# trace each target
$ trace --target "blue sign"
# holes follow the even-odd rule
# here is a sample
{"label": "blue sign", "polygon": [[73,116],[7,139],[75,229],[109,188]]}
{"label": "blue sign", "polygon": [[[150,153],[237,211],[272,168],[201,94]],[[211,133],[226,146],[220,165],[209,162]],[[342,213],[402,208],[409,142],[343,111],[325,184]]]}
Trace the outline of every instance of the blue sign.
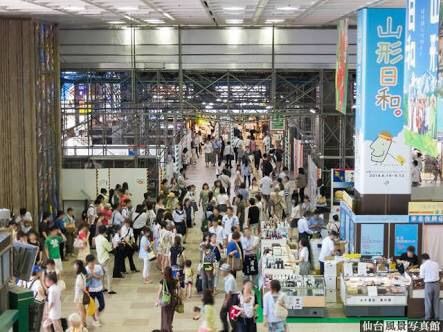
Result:
{"label": "blue sign", "polygon": [[399,256],[407,251],[407,247],[412,246],[418,249],[418,235],[419,237],[418,228],[418,224],[400,224],[395,226],[394,249],[394,256],[398,257]]}
{"label": "blue sign", "polygon": [[363,8],[358,13],[357,50],[357,92],[355,160],[355,188],[361,194],[410,194],[410,148],[405,144],[404,135],[404,125],[402,105],[403,99],[403,81],[405,38],[405,10],[400,8],[393,9],[383,8]]}
{"label": "blue sign", "polygon": [[439,20],[440,0],[407,0],[406,50],[404,92],[405,127],[406,125],[405,137],[407,144],[419,149],[424,153],[435,157],[438,153],[436,140],[437,136],[437,77],[439,62]]}
{"label": "blue sign", "polygon": [[361,255],[366,256],[384,256],[384,224],[361,224],[361,240],[360,251]]}
{"label": "blue sign", "polygon": [[435,224],[439,224],[443,223],[443,215],[410,215],[409,218],[409,222],[412,223],[420,223]]}

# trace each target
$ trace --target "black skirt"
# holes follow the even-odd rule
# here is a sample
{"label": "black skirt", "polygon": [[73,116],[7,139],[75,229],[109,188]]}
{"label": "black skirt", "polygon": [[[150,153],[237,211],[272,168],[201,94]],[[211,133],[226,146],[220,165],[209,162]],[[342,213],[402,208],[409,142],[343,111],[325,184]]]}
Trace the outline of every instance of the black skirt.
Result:
{"label": "black skirt", "polygon": [[185,235],[186,233],[186,227],[185,222],[180,222],[182,223],[175,223],[176,228],[177,232],[178,233],[182,235]]}

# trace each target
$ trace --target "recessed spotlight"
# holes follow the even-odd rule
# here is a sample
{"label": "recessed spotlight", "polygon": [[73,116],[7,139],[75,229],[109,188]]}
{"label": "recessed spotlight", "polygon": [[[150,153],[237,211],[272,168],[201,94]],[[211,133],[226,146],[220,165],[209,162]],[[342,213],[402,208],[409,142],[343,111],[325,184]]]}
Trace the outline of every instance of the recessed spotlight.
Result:
{"label": "recessed spotlight", "polygon": [[300,7],[292,6],[281,6],[283,7],[278,7],[275,9],[282,11],[296,11],[300,10]]}
{"label": "recessed spotlight", "polygon": [[226,24],[243,24],[244,20],[243,22],[243,19],[226,19]]}
{"label": "recessed spotlight", "polygon": [[153,24],[164,24],[165,22],[163,20],[159,19],[146,19],[144,20],[146,23]]}
{"label": "recessed spotlight", "polygon": [[286,20],[282,19],[268,19],[264,22],[267,24],[278,23],[282,23]]}
{"label": "recessed spotlight", "polygon": [[127,22],[121,21],[109,21],[106,23],[118,25],[120,24],[124,24]]}
{"label": "recessed spotlight", "polygon": [[223,7],[223,10],[228,11],[240,11],[245,10],[245,7],[235,6],[230,6],[226,7]]}

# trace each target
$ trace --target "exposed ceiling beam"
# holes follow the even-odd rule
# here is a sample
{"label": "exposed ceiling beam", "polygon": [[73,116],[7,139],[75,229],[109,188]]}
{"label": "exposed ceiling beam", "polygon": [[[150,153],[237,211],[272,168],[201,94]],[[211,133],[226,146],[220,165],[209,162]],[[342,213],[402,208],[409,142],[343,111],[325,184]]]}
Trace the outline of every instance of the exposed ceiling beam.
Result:
{"label": "exposed ceiling beam", "polygon": [[217,27],[219,25],[218,21],[216,17],[211,9],[208,4],[207,0],[200,0],[201,3],[204,9],[208,15],[209,17],[214,23]]}
{"label": "exposed ceiling beam", "polygon": [[116,10],[110,6],[96,3],[92,0],[81,0],[84,2],[91,5],[111,13],[115,15],[120,17],[125,20],[130,24],[138,23],[139,24],[146,24],[145,22],[137,18],[133,17],[132,16],[121,12],[117,10]]}
{"label": "exposed ceiling beam", "polygon": [[151,0],[140,0],[154,11],[166,18],[170,21],[175,21],[175,18],[164,10],[151,2]]}
{"label": "exposed ceiling beam", "polygon": [[387,0],[374,0],[373,2],[367,3],[362,6],[358,7],[358,8],[348,12],[345,14],[337,18],[326,23],[326,25],[329,25],[334,24],[341,20],[341,19],[349,17],[355,14],[359,9],[372,6],[375,6]]}
{"label": "exposed ceiling beam", "polygon": [[292,19],[291,21],[295,22],[300,19],[307,16],[308,15],[313,11],[318,8],[327,3],[330,0],[318,0],[312,4],[313,5],[309,7],[301,13]]}
{"label": "exposed ceiling beam", "polygon": [[44,3],[38,2],[34,0],[20,0],[23,2],[38,6],[62,13],[68,15],[72,16],[76,16],[76,14],[74,12],[66,10],[57,6],[51,5],[47,3]]}
{"label": "exposed ceiling beam", "polygon": [[258,4],[257,4],[253,18],[253,23],[256,24],[259,20],[267,4],[268,4],[269,0],[259,0]]}

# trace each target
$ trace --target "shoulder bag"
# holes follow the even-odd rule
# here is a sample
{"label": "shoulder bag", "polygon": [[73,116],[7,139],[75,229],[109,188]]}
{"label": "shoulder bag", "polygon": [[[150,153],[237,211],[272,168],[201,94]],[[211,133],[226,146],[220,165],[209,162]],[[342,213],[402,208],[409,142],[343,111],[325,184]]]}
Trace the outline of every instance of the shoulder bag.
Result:
{"label": "shoulder bag", "polygon": [[288,316],[288,311],[284,304],[283,302],[282,304],[282,295],[279,295],[275,303],[274,313],[277,318],[283,320],[281,321],[285,321]]}
{"label": "shoulder bag", "polygon": [[164,285],[162,285],[161,302],[162,305],[167,305],[171,303],[171,295],[167,286],[167,284],[164,280],[162,283]]}
{"label": "shoulder bag", "polygon": [[231,267],[232,271],[241,271],[243,268],[243,264],[242,253],[239,246],[237,242],[235,242],[237,249],[238,252],[240,257],[235,257],[235,255],[229,256],[228,257],[228,262]]}

